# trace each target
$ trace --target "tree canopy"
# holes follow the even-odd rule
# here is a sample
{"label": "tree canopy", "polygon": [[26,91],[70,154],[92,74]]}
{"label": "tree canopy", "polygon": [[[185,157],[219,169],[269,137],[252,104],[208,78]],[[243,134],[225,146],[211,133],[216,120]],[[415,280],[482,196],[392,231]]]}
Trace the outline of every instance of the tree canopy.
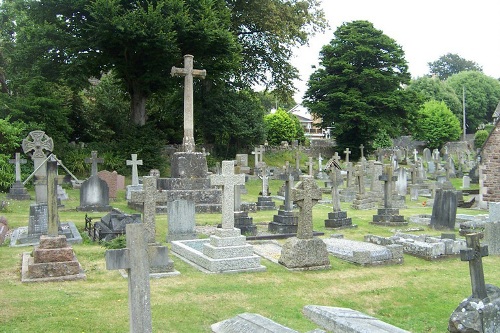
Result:
{"label": "tree canopy", "polygon": [[407,88],[408,90],[416,92],[422,97],[424,101],[429,101],[433,100],[445,102],[448,108],[460,119],[462,118],[462,104],[461,95],[458,97],[454,89],[446,81],[442,81],[437,78],[431,77],[421,77],[411,81]]}
{"label": "tree canopy", "polygon": [[439,77],[439,79],[444,80],[453,75],[463,71],[477,71],[482,72],[482,67],[473,61],[467,60],[463,58],[456,54],[448,53],[442,56],[437,60],[433,62],[428,63],[430,73]]}
{"label": "tree canopy", "polygon": [[304,104],[316,115],[322,118],[324,127],[333,125],[333,133],[340,150],[348,146],[354,153],[362,143],[369,153],[373,149],[372,142],[379,130],[384,129],[392,138],[404,129],[408,113],[417,108],[414,99],[407,95],[412,93],[404,90],[402,86],[409,83],[410,76],[402,48],[391,38],[374,28],[372,23],[365,21],[353,21],[342,25],[337,29],[331,42],[323,47],[320,53],[320,67],[310,76],[304,98]]}
{"label": "tree canopy", "polygon": [[297,117],[286,112],[284,109],[279,108],[275,113],[267,114],[264,118],[265,126],[267,135],[266,136],[267,140],[270,145],[280,145],[282,141],[286,141],[291,144],[293,140],[297,140],[303,143],[305,139],[304,132]]}

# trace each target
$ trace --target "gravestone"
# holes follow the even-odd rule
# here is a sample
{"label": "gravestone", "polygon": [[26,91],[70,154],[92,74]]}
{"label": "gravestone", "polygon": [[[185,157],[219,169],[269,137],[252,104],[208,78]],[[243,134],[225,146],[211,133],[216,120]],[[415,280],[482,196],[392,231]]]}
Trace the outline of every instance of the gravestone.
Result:
{"label": "gravestone", "polygon": [[341,210],[340,201],[339,189],[339,185],[342,183],[342,179],[340,169],[335,164],[336,157],[334,156],[326,165],[330,171],[331,187],[331,191],[333,207],[333,211],[328,213],[328,219],[325,220],[325,228],[332,228],[337,229],[358,227],[352,224],[352,219],[347,217],[347,212]]}
{"label": "gravestone", "polygon": [[126,249],[107,250],[105,255],[106,263],[106,269],[111,270],[125,269],[128,276],[129,306],[129,331],[132,333],[149,333],[153,332],[152,328],[151,309],[150,281],[150,267],[166,266],[169,265],[168,254],[168,249],[164,246],[152,246],[148,244],[143,224],[127,224],[126,229],[126,237],[127,245]]}
{"label": "gravestone", "polygon": [[115,238],[121,235],[125,235],[125,228],[127,224],[132,223],[142,223],[140,214],[126,214],[117,209],[113,209],[112,211],[107,214],[92,226],[90,225],[87,230],[90,237],[95,241],[110,241]]}
{"label": "gravestone", "polygon": [[326,246],[321,239],[313,236],[313,206],[322,198],[322,193],[312,176],[301,176],[301,181],[292,189],[291,198],[297,205],[300,209],[297,233],[297,237],[293,237],[287,240],[282,248],[279,263],[290,269],[299,270],[305,270],[328,269],[331,267]]}
{"label": "gravestone", "polygon": [[9,230],[7,220],[4,216],[0,216],[0,246],[2,245]]}
{"label": "gravestone", "polygon": [[112,171],[112,172],[106,170],[102,170],[98,172],[98,177],[104,181],[105,181],[108,186],[109,192],[109,198],[112,199],[116,199],[117,197],[117,192],[124,189],[124,177],[123,175],[119,175],[116,171]]}
{"label": "gravestone", "polygon": [[469,261],[469,268],[471,279],[472,295],[460,303],[450,317],[448,325],[448,331],[454,333],[492,333],[499,332],[500,326],[500,313],[498,310],[500,306],[500,288],[490,284],[485,283],[483,268],[482,257],[488,256],[488,247],[480,244],[481,235],[477,233],[466,235],[467,249],[461,251],[461,261]]}
{"label": "gravestone", "polygon": [[298,333],[298,331],[293,330],[277,323],[267,318],[257,314],[251,313],[243,313],[237,315],[234,317],[211,325],[211,331],[214,333],[228,333],[245,332],[252,333],[250,332],[259,333]]}
{"label": "gravestone", "polygon": [[53,140],[42,131],[39,130],[30,132],[26,138],[22,142],[22,149],[25,154],[31,152],[31,157],[34,163],[35,189],[35,193],[36,203],[38,204],[47,202],[46,168],[42,166],[46,161],[47,157],[44,151],[49,151],[50,153],[53,149]]}
{"label": "gravestone", "polygon": [[26,160],[20,158],[20,153],[15,153],[15,159],[8,160],[10,161],[8,162],[15,165],[15,181],[10,188],[6,198],[16,200],[30,200],[31,198],[21,179],[21,164],[26,164]]}
{"label": "gravestone", "polygon": [[260,147],[255,147],[253,152],[252,153],[254,156],[254,174],[257,174],[259,169],[261,168],[261,163],[263,163],[263,155],[265,151],[265,149],[263,145],[258,146]]}
{"label": "gravestone", "polygon": [[46,176],[48,225],[45,234],[41,235],[39,245],[34,247],[33,253],[27,252],[23,253],[21,282],[38,282],[59,281],[85,279],[86,276],[71,247],[67,243],[66,236],[59,234],[60,224],[57,208],[57,197],[56,193],[57,183],[56,179],[57,171],[57,162],[53,161],[46,162]]}
{"label": "gravestone", "polygon": [[234,214],[234,218],[235,228],[240,229],[241,233],[247,236],[255,236],[257,233],[257,226],[253,224],[253,218],[248,215],[248,211],[242,209],[241,197],[242,187],[244,190],[244,184],[239,186],[235,186]]}
{"label": "gravestone", "polygon": [[195,205],[193,200],[179,200],[181,199],[168,202],[167,206],[168,216],[168,232],[166,237],[166,241],[169,242],[176,240],[196,239],[197,237],[195,222]]}
{"label": "gravestone", "polygon": [[328,179],[328,175],[323,171],[323,167],[322,162],[323,164],[323,158],[321,154],[319,154],[318,159],[318,172],[316,176],[317,179],[322,179],[320,180]]}
{"label": "gravestone", "polygon": [[437,189],[436,192],[433,206],[431,219],[430,223],[430,227],[437,229],[446,229],[453,230],[455,226],[457,207],[457,196],[456,191],[450,190]]}
{"label": "gravestone", "polygon": [[142,190],[142,184],[139,183],[138,168],[139,165],[143,165],[143,161],[137,159],[137,154],[131,154],[131,160],[126,160],[127,167],[128,166],[132,166],[131,183],[131,185],[126,186],[126,200],[130,200],[132,191],[138,191]]}
{"label": "gravestone", "polygon": [[242,235],[239,229],[234,228],[234,216],[235,186],[240,186],[245,184],[245,175],[241,174],[234,174],[234,161],[222,161],[222,174],[211,175],[210,179],[211,184],[222,187],[223,196],[222,215],[222,228],[217,228],[214,235],[211,235],[209,239],[186,240],[172,241],[171,249],[173,253],[195,267],[205,272],[210,273],[250,272],[266,270],[264,266],[260,265],[260,257],[254,254],[252,245],[246,243],[246,237]]}
{"label": "gravestone", "polygon": [[297,214],[293,210],[293,202],[291,196],[294,180],[294,176],[293,172],[287,163],[285,170],[284,197],[284,204],[279,207],[278,214],[273,216],[273,221],[268,224],[268,231],[273,233],[280,234],[296,234],[297,232],[298,218]]}
{"label": "gravestone", "polygon": [[362,163],[356,166],[355,171],[355,176],[357,180],[357,193],[355,198],[352,203],[351,208],[358,210],[366,210],[376,208],[379,200],[379,196],[375,193],[370,191],[366,191],[365,183],[365,179],[364,164]]}
{"label": "gravestone", "polygon": [[91,169],[91,176],[81,184],[80,191],[80,205],[76,210],[83,211],[96,211],[100,212],[109,211],[113,208],[109,204],[109,188],[106,182],[98,177],[98,163],[104,163],[103,159],[97,157],[97,151],[91,151],[91,158],[86,158],[84,162],[92,164]]}
{"label": "gravestone", "polygon": [[393,207],[392,201],[393,183],[397,180],[397,176],[393,176],[393,170],[392,165],[386,165],[383,174],[379,178],[379,180],[384,182],[384,207],[377,210],[377,215],[374,215],[371,224],[387,226],[401,226],[409,224],[404,220],[404,216],[399,215],[399,209]]}
{"label": "gravestone", "polygon": [[260,162],[259,173],[259,177],[262,181],[262,185],[260,194],[257,201],[256,206],[257,210],[276,210],[275,203],[270,195],[269,190],[269,184],[268,186],[269,179],[267,166],[265,162]]}
{"label": "gravestone", "polygon": [[236,154],[236,173],[250,174],[250,168],[248,165],[248,154]]}

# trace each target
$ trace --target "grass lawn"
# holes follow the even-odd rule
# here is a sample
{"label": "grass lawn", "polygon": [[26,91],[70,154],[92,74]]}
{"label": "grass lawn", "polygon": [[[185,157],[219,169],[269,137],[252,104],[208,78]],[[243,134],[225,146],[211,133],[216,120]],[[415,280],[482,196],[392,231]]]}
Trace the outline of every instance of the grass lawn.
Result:
{"label": "grass lawn", "polygon": [[[360,267],[331,257],[332,269],[326,271],[290,272],[283,267],[263,259],[261,263],[267,267],[267,272],[232,274],[205,274],[193,268],[174,256],[175,267],[182,275],[151,281],[151,300],[154,332],[210,332],[210,325],[243,312],[257,313],[301,332],[311,330],[317,327],[301,314],[303,306],[310,304],[352,308],[412,332],[446,332],[449,316],[462,300],[471,294],[468,263],[452,258],[431,262],[405,255],[403,266]],[[87,240],[82,244],[74,245],[74,250],[87,275],[87,279],[82,281],[22,284],[20,280],[21,256],[23,252],[32,251],[32,247],[12,248],[5,244],[0,247],[0,332],[128,332],[128,282],[116,271],[106,271],[104,258],[105,248]],[[362,240],[365,234],[392,235],[391,228],[369,225],[376,210],[356,211],[349,208],[349,204],[341,203],[358,228],[339,231],[348,239]],[[85,213],[75,211],[80,202],[78,191],[69,189],[70,199],[60,211],[60,221],[73,221],[83,234]],[[28,225],[29,202],[13,202],[0,215],[7,217],[10,229]],[[486,282],[500,286],[499,270],[500,256],[483,257]],[[329,205],[319,204],[314,207],[314,230],[325,232],[325,238],[335,232],[324,228],[324,220],[331,209]],[[400,213],[406,217],[417,214],[431,214],[431,208],[422,206],[424,199],[413,203],[408,200],[408,209],[401,209]],[[214,225],[221,222],[221,214],[196,214],[197,225]],[[167,216],[157,215],[157,242],[165,243],[167,229]],[[247,184],[248,194],[243,196],[243,201],[255,202],[261,185],[259,181],[251,181]],[[269,223],[276,211],[251,213],[255,223]],[[118,200],[111,204],[115,207],[130,213],[122,191]],[[487,214],[485,211],[459,209],[460,214]],[[270,191],[275,194],[282,182],[271,180]],[[440,234],[425,227],[420,233]],[[102,213],[94,213],[90,216],[102,216]],[[0,200],[5,199],[5,194],[0,194]]]}

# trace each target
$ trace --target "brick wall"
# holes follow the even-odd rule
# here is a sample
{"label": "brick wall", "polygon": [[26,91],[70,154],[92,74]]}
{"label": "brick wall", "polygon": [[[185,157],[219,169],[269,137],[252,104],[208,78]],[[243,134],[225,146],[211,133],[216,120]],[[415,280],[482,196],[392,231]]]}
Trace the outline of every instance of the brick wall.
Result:
{"label": "brick wall", "polygon": [[500,202],[500,123],[498,120],[495,126],[483,147],[481,151],[481,161],[483,178],[481,192],[483,201],[492,202]]}

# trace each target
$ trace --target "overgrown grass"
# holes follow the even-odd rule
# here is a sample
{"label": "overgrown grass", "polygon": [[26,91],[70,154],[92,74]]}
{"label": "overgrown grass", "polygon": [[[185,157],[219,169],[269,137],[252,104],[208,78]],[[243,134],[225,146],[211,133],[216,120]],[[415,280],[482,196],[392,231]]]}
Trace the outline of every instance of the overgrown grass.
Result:
{"label": "overgrown grass", "polygon": [[[405,255],[403,266],[360,267],[331,257],[332,269],[327,271],[293,272],[263,259],[261,263],[267,267],[267,272],[222,275],[202,273],[173,256],[175,267],[182,275],[151,281],[151,301],[153,317],[153,331],[158,332],[210,332],[210,325],[243,312],[258,313],[301,332],[311,330],[316,327],[300,313],[304,305],[311,304],[353,308],[412,332],[445,332],[449,316],[462,300],[471,294],[468,264],[454,258],[431,262]],[[104,258],[105,248],[99,244],[86,242],[73,248],[87,275],[86,281],[24,284],[20,282],[21,254],[33,248],[12,248],[5,244],[0,247],[0,332],[128,332],[128,282],[116,271],[106,271]],[[358,228],[339,231],[348,239],[362,240],[365,234],[392,235],[392,228],[370,225],[375,210],[357,211],[350,209],[350,204],[341,203]],[[70,198],[59,212],[61,221],[73,221],[83,234],[85,213],[74,210],[79,204],[79,191],[67,190]],[[29,202],[13,201],[2,215],[6,216],[11,228],[28,225]],[[483,259],[486,282],[500,286],[500,276],[497,268],[500,264],[500,256],[490,256]],[[324,229],[324,220],[332,207],[327,204],[317,204],[314,209],[314,229],[325,232],[327,238],[335,231]],[[415,202],[408,201],[408,208],[399,212],[406,217],[416,214],[431,214],[431,208],[423,206],[424,199]],[[168,223],[166,215],[157,215],[157,241],[164,244]],[[221,214],[196,214],[197,225],[215,225],[221,221]],[[247,183],[248,194],[244,194],[243,201],[255,202],[260,188],[260,181],[252,180]],[[251,213],[255,223],[268,223],[276,211]],[[130,213],[122,192],[112,205]],[[269,185],[274,195],[283,182],[272,180]],[[459,209],[459,213],[474,214],[486,214],[484,211]],[[425,229],[418,233],[440,234],[421,225],[409,225]],[[93,213],[88,215],[98,217],[105,213]]]}

